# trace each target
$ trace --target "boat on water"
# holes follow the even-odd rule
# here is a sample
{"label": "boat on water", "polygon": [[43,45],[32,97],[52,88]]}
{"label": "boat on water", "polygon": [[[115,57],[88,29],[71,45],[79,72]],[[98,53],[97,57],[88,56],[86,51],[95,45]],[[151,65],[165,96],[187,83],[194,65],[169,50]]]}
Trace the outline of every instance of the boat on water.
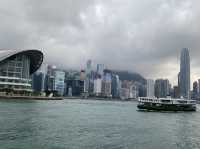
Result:
{"label": "boat on water", "polygon": [[171,97],[165,98],[156,98],[144,97],[140,97],[138,100],[138,106],[137,104],[138,109],[142,110],[155,111],[196,111],[196,102],[195,100],[183,99],[184,98],[176,99],[172,99]]}

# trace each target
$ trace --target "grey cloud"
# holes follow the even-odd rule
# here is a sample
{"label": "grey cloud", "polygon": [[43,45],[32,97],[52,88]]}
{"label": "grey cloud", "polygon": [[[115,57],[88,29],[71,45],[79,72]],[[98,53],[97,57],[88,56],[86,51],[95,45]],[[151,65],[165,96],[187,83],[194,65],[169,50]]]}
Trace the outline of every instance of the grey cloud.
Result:
{"label": "grey cloud", "polygon": [[91,59],[96,63],[104,63],[109,67],[115,69],[122,69],[139,72],[145,76],[154,78],[163,77],[168,78],[174,83],[176,83],[176,79],[179,68],[179,56],[181,48],[186,47],[191,48],[192,79],[197,79],[200,72],[198,67],[200,50],[199,51],[200,21],[199,22],[200,11],[199,7],[200,2],[193,0],[153,0],[149,1],[145,0],[109,0],[105,1],[101,0],[61,0],[57,1],[49,0],[45,0],[41,1],[37,0],[25,1],[27,0],[19,0],[13,1],[9,0],[0,2],[0,15],[2,22],[0,25],[0,42],[2,48],[37,48],[44,49],[46,57],[46,62],[52,64],[54,63],[59,66],[65,68],[73,68],[80,69],[85,67],[85,63],[87,59]]}

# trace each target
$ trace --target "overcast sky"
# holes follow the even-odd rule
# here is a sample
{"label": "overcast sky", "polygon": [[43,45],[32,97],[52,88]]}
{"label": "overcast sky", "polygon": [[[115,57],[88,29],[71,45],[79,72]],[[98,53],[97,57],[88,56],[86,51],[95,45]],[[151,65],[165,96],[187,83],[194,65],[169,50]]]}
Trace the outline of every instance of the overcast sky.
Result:
{"label": "overcast sky", "polygon": [[175,85],[177,81],[177,75],[179,71],[179,64],[180,50],[184,47],[190,48],[191,62],[191,73],[192,81],[200,77],[200,1],[196,0],[57,0],[0,0],[0,47],[8,49],[32,48],[37,49],[42,49],[45,54],[45,62],[57,65],[64,68],[74,68],[79,69],[84,68],[87,59],[91,59],[95,63],[104,63],[108,68],[117,69],[128,70],[142,74],[145,78],[168,78]]}

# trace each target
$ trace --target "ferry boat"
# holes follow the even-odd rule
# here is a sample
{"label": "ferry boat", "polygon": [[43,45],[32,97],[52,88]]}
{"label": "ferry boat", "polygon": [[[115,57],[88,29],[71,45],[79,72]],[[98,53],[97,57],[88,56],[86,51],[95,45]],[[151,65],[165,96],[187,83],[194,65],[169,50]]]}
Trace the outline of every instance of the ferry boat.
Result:
{"label": "ferry boat", "polygon": [[155,111],[196,111],[196,102],[195,100],[183,99],[182,98],[178,99],[173,99],[168,97],[166,98],[154,98],[144,97],[140,97],[138,100],[138,106],[137,104],[138,109],[142,110]]}

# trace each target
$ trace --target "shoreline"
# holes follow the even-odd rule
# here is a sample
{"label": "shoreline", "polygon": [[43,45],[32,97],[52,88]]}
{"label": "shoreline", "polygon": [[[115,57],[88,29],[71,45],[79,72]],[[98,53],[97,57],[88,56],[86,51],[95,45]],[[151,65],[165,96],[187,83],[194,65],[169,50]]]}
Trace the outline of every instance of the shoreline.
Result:
{"label": "shoreline", "polygon": [[12,95],[14,96],[6,95],[0,95],[0,100],[69,100],[67,99],[75,100],[79,100],[77,99],[84,100],[95,100],[110,101],[120,101],[124,102],[129,101],[137,101],[137,99],[125,99],[123,100],[119,98],[111,98],[95,97],[90,97],[84,98],[80,96],[64,97],[51,97],[35,96],[20,96]]}
{"label": "shoreline", "polygon": [[61,97],[49,97],[35,96],[2,96],[1,94],[0,99],[1,100],[62,100],[65,98]]}
{"label": "shoreline", "polygon": [[64,100],[70,99],[74,99],[74,100],[78,99],[85,100],[95,100],[110,101],[125,101],[123,102],[130,101],[137,101],[137,99],[125,99],[123,100],[119,98],[110,98],[96,97],[89,97],[85,98],[78,96],[75,96],[71,97],[64,97],[63,96]]}

